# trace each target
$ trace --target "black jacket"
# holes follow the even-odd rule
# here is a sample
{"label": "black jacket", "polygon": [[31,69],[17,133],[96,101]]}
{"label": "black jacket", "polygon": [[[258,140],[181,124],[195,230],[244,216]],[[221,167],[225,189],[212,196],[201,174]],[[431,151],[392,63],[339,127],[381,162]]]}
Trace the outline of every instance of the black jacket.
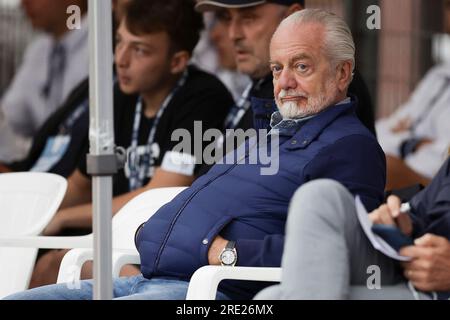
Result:
{"label": "black jacket", "polygon": [[[32,146],[26,158],[20,161],[5,165],[13,171],[28,171],[33,168],[43,151],[49,138],[58,134],[60,126],[78,107],[88,99],[89,95],[89,81],[86,79],[75,88],[61,107],[51,115],[39,130],[33,140]],[[66,177],[70,176],[77,166],[80,160],[85,158],[85,150],[87,150],[88,141],[89,119],[89,112],[85,112],[81,117],[79,117],[68,134],[72,137],[67,150],[61,159],[48,171]]]}

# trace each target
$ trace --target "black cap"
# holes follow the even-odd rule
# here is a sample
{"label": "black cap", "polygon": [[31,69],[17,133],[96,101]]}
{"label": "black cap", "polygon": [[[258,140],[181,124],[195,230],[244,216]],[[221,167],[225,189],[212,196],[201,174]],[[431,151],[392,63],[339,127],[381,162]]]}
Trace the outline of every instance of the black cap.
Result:
{"label": "black cap", "polygon": [[218,8],[218,7],[223,8],[242,8],[254,6],[259,5],[266,3],[274,3],[282,5],[289,6],[296,3],[300,4],[304,7],[304,0],[199,0],[196,5],[196,10],[201,11],[205,11],[214,10]]}

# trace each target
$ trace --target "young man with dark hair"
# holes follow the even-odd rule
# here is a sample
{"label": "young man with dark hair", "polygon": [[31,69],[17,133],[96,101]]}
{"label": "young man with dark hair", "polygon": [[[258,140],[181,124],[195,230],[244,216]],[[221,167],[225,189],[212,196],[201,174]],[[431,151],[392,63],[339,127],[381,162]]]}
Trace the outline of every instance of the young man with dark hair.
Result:
{"label": "young man with dark hair", "polygon": [[[194,147],[194,121],[201,121],[203,130],[214,128],[222,129],[223,120],[233,102],[231,95],[217,78],[188,64],[203,25],[201,15],[194,11],[194,2],[187,0],[156,0],[152,1],[132,0],[126,8],[125,14],[117,31],[115,58],[119,88],[115,88],[115,134],[116,144],[127,149],[128,160],[124,168],[114,178],[114,187],[113,212],[116,213],[124,204],[137,195],[151,188],[190,185],[198,171],[200,159],[196,159],[194,155],[195,148],[191,148],[192,153],[182,153],[172,150],[180,141],[172,141],[172,132],[177,129],[184,129],[190,133],[190,144]],[[92,223],[91,182],[86,173],[85,161],[81,161],[78,169],[69,179],[69,186],[63,205],[63,209],[57,213],[45,230],[43,234],[52,235],[58,234],[63,230],[79,228],[90,228]],[[51,251],[39,260],[33,279],[33,286],[54,282],[61,258],[64,252]],[[54,270],[49,280],[49,268]]]}

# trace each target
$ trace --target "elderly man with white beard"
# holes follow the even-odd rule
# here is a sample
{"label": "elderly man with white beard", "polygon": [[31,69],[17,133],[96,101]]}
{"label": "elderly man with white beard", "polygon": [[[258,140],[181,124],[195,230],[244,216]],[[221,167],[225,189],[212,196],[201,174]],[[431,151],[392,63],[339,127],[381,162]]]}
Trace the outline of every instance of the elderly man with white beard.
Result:
{"label": "elderly man with white beard", "polygon": [[[336,16],[320,10],[302,10],[284,20],[273,37],[271,48],[271,66],[274,78],[274,91],[280,111],[272,116],[273,129],[266,142],[254,146],[242,145],[248,149],[244,157],[236,157],[237,163],[218,163],[183,192],[159,210],[137,230],[135,240],[140,256],[142,276],[114,279],[115,298],[130,299],[185,299],[190,278],[197,269],[205,265],[280,267],[284,241],[284,232],[289,203],[296,190],[307,181],[324,178],[333,179],[344,185],[353,195],[358,194],[369,211],[375,208],[382,202],[385,179],[385,159],[382,150],[374,137],[357,118],[354,111],[354,102],[346,96],[354,65],[354,45],[350,31],[344,21]],[[8,299],[89,299],[92,293],[92,281],[81,281],[81,290],[69,290],[65,284],[39,288],[14,295]],[[217,297],[224,299],[250,299],[269,283],[221,281]],[[262,175],[263,162],[249,163],[262,148],[271,151],[271,157],[279,156],[279,168],[275,174]],[[271,148],[274,138],[278,148]]]}
{"label": "elderly man with white beard", "polygon": [[[271,52],[270,64],[274,79],[274,91],[277,105],[283,118],[302,118],[312,116],[335,104],[350,102],[350,98],[346,97],[348,86],[352,78],[355,63],[354,56],[355,48],[349,32],[342,35],[346,41],[337,44],[338,37],[337,32],[333,32],[321,23],[308,21],[309,15],[294,14],[285,20],[273,36],[270,48]],[[302,36],[298,35],[301,30]],[[332,44],[337,46],[332,48]]]}

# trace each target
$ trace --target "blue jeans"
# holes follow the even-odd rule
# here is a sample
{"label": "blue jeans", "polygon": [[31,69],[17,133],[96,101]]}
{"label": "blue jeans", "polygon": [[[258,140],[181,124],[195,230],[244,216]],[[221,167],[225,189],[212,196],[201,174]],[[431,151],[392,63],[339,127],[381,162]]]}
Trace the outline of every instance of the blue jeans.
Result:
{"label": "blue jeans", "polygon": [[[160,278],[147,279],[140,275],[139,276],[118,278],[114,279],[113,286],[113,296],[115,300],[182,300],[186,299],[189,282],[180,280]],[[93,295],[93,284],[92,280],[80,281],[79,289],[73,289],[74,285],[60,284],[45,286],[29,290],[11,295],[5,298],[5,300],[91,300]],[[225,294],[218,292],[216,298],[220,300],[230,300]]]}

